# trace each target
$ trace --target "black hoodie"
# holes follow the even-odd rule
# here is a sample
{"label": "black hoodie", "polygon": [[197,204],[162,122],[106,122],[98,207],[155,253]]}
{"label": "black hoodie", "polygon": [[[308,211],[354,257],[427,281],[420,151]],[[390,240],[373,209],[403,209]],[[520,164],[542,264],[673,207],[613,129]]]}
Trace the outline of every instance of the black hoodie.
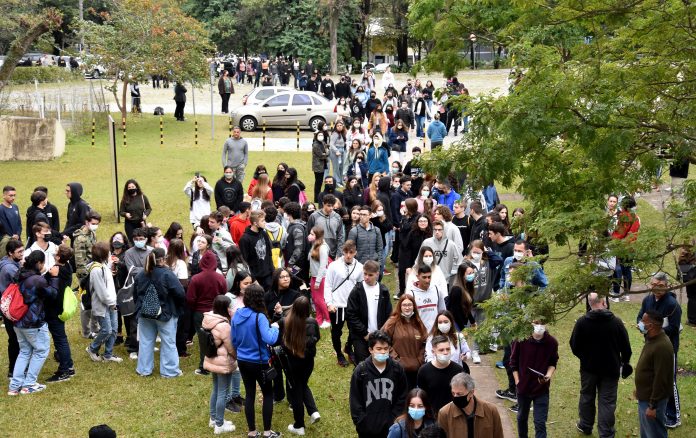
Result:
{"label": "black hoodie", "polygon": [[629,363],[632,353],[629,339],[624,323],[609,310],[604,309],[589,311],[577,320],[569,342],[573,354],[579,358],[581,370],[603,377],[618,378],[620,373],[620,366],[624,363]]}
{"label": "black hoodie", "polygon": [[[30,246],[34,239],[32,231],[32,226],[38,222],[41,221],[48,223],[55,235],[56,234],[60,234],[60,229],[59,216],[58,211],[54,205],[49,203],[42,209],[33,205],[28,207],[26,214],[26,220],[27,246]],[[50,239],[60,245],[61,241],[58,237],[57,241]]]}
{"label": "black hoodie", "polygon": [[263,230],[256,232],[252,230],[251,226],[248,226],[240,239],[239,248],[249,267],[250,272],[255,279],[271,276],[274,268],[273,265],[271,252],[272,246],[268,234]]}
{"label": "black hoodie", "polygon": [[384,176],[379,179],[378,183],[377,198],[383,205],[384,209],[384,213],[391,224],[395,223],[392,216],[391,201],[391,178],[388,176]]}
{"label": "black hoodie", "polygon": [[387,359],[385,368],[381,373],[373,363],[371,356],[356,367],[351,378],[350,389],[350,408],[352,419],[359,434],[366,434],[377,435],[381,433],[385,435],[389,428],[394,422],[395,418],[403,413],[408,386],[405,373],[401,365],[390,358]]}
{"label": "black hoodie", "polygon": [[68,184],[71,190],[71,196],[67,211],[67,222],[62,234],[68,236],[72,239],[75,231],[84,225],[87,214],[90,208],[88,203],[81,198],[84,189],[80,183],[73,182]]}
{"label": "black hoodie", "polygon": [[244,190],[241,183],[234,177],[229,183],[223,175],[217,182],[214,189],[214,195],[217,208],[223,205],[229,207],[232,212],[239,212],[239,205],[243,200]]}

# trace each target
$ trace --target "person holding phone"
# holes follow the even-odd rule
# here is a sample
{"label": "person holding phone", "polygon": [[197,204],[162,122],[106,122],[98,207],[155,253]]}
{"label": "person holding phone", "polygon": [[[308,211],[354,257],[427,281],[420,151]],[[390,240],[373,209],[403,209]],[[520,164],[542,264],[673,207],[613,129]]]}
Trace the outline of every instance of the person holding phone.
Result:
{"label": "person holding phone", "polygon": [[209,215],[211,211],[210,200],[213,193],[213,188],[207,183],[207,179],[198,172],[196,172],[194,177],[188,182],[184,188],[184,193],[190,198],[190,213],[189,217],[195,231],[198,226],[203,216]]}

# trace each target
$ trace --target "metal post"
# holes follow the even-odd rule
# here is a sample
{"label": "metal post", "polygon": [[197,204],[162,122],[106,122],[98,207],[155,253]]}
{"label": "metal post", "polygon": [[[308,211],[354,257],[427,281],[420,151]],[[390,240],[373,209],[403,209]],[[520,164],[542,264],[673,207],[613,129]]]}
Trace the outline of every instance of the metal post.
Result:
{"label": "metal post", "polygon": [[61,95],[60,90],[57,94],[57,117],[59,122],[61,122]]}
{"label": "metal post", "polygon": [[262,148],[265,153],[266,143],[266,123],[264,119],[263,125],[262,144]]}
{"label": "metal post", "polygon": [[232,123],[232,119],[231,116],[228,120],[229,128],[229,136],[231,139],[232,135],[233,126]]}
{"label": "metal post", "polygon": [[96,122],[94,116],[92,119],[92,128],[91,132],[92,136],[91,139],[91,143],[92,147],[95,147],[95,128]]}
{"label": "metal post", "polygon": [[210,79],[210,103],[211,125],[211,140],[214,140],[214,110],[213,83],[215,71],[215,65],[211,62],[209,67]]}
{"label": "metal post", "polygon": [[296,123],[296,133],[297,147],[297,151],[299,151],[300,147],[300,125],[298,120]]}
{"label": "metal post", "polygon": [[195,142],[195,146],[198,146],[198,123],[196,118],[194,121],[195,132],[194,139]]}
{"label": "metal post", "polygon": [[123,144],[124,148],[127,147],[127,143],[126,126],[126,119],[124,118],[122,118],[122,122],[123,140]]}
{"label": "metal post", "polygon": [[163,116],[160,116],[160,146],[162,147],[164,146],[163,127]]}

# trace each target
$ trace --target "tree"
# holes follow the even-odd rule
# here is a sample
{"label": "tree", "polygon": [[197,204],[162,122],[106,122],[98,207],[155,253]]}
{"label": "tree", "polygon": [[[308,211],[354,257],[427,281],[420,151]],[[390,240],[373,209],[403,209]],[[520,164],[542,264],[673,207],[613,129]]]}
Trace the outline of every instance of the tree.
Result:
{"label": "tree", "polygon": [[[467,185],[475,189],[494,181],[515,189],[524,196],[528,211],[523,223],[517,223],[518,230],[557,246],[551,259],[564,265],[543,294],[522,287],[492,298],[487,306],[496,319],[485,323],[483,333],[490,333],[494,326],[508,339],[528,336],[528,321],[540,315],[552,322],[583,302],[583,295],[592,288],[605,295],[609,290],[609,277],[598,268],[597,260],[613,256],[631,260],[640,273],[638,280],[659,269],[674,272],[675,249],[690,246],[696,233],[696,183],[687,180],[683,192],[666,202],[660,227],[643,225],[635,240],[615,241],[606,235],[611,223],[603,210],[608,193],[633,194],[649,191],[658,170],[684,158],[696,164],[696,128],[694,124],[696,85],[691,73],[696,69],[696,58],[690,49],[696,42],[696,5],[676,0],[631,2],[594,0],[579,3],[572,0],[561,0],[541,7],[532,2],[519,2],[518,16],[497,33],[506,40],[517,65],[508,95],[486,95],[459,103],[472,118],[469,133],[459,144],[424,158],[426,168],[441,175],[466,173]],[[443,67],[454,68],[460,61],[448,59],[440,52]],[[578,240],[588,243],[587,254],[581,255],[576,251]],[[527,272],[522,268],[513,278],[524,278]]]}
{"label": "tree", "polygon": [[[114,3],[115,8],[111,12],[101,14],[104,21],[104,25],[88,22],[84,23],[86,31],[86,42],[97,62],[105,67],[115,78],[110,90],[114,95],[123,120],[127,117],[126,97],[129,82],[146,80],[151,74],[166,75],[177,81],[195,81],[208,77],[208,64],[205,57],[212,55],[212,47],[208,40],[207,33],[200,22],[184,14],[174,0],[119,0]],[[118,97],[118,84],[121,84],[121,98]]]}
{"label": "tree", "polygon": [[17,29],[17,35],[11,45],[6,58],[0,70],[0,92],[5,87],[11,75],[19,61],[29,48],[38,38],[50,31],[60,26],[62,21],[62,14],[57,10],[53,8],[46,8],[36,15],[24,15],[17,17],[19,20],[19,29]]}

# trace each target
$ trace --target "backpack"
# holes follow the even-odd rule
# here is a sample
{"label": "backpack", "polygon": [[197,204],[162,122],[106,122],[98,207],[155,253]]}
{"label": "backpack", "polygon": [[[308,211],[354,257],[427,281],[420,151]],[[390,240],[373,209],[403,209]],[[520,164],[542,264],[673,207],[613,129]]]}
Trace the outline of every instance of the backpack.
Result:
{"label": "backpack", "polygon": [[141,307],[139,315],[141,317],[149,319],[157,319],[161,315],[162,311],[159,296],[157,289],[154,284],[150,282],[141,300]]}
{"label": "backpack", "polygon": [[77,311],[78,307],[78,301],[71,287],[67,286],[64,291],[63,304],[63,312],[59,315],[59,319],[64,322],[68,321],[68,320],[74,316]]}
{"label": "backpack", "polygon": [[274,238],[272,233],[268,229],[266,232],[270,240],[272,249],[271,250],[273,264],[275,268],[281,267],[282,254],[281,249],[281,243],[283,236],[283,229],[281,226],[278,233],[277,240]]}
{"label": "backpack", "polygon": [[217,350],[219,346],[216,344],[214,336],[212,333],[212,329],[214,329],[217,325],[224,321],[218,321],[211,329],[207,329],[201,328],[199,334],[199,341],[203,349],[205,356],[209,358],[213,358],[217,357]]}
{"label": "backpack", "polygon": [[159,115],[160,116],[164,115],[164,111],[162,107],[158,106],[154,109],[154,114],[155,116]]}
{"label": "backpack", "polygon": [[81,296],[81,302],[84,310],[91,310],[92,308],[91,300],[92,292],[91,288],[90,279],[91,273],[93,269],[103,267],[100,263],[95,262],[90,265],[87,275],[80,280],[78,288],[79,293]]}
{"label": "backpack", "polygon": [[23,318],[29,310],[29,306],[25,304],[24,299],[18,284],[13,282],[7,288],[3,293],[0,302],[0,309],[5,317],[12,322],[16,322]]}

